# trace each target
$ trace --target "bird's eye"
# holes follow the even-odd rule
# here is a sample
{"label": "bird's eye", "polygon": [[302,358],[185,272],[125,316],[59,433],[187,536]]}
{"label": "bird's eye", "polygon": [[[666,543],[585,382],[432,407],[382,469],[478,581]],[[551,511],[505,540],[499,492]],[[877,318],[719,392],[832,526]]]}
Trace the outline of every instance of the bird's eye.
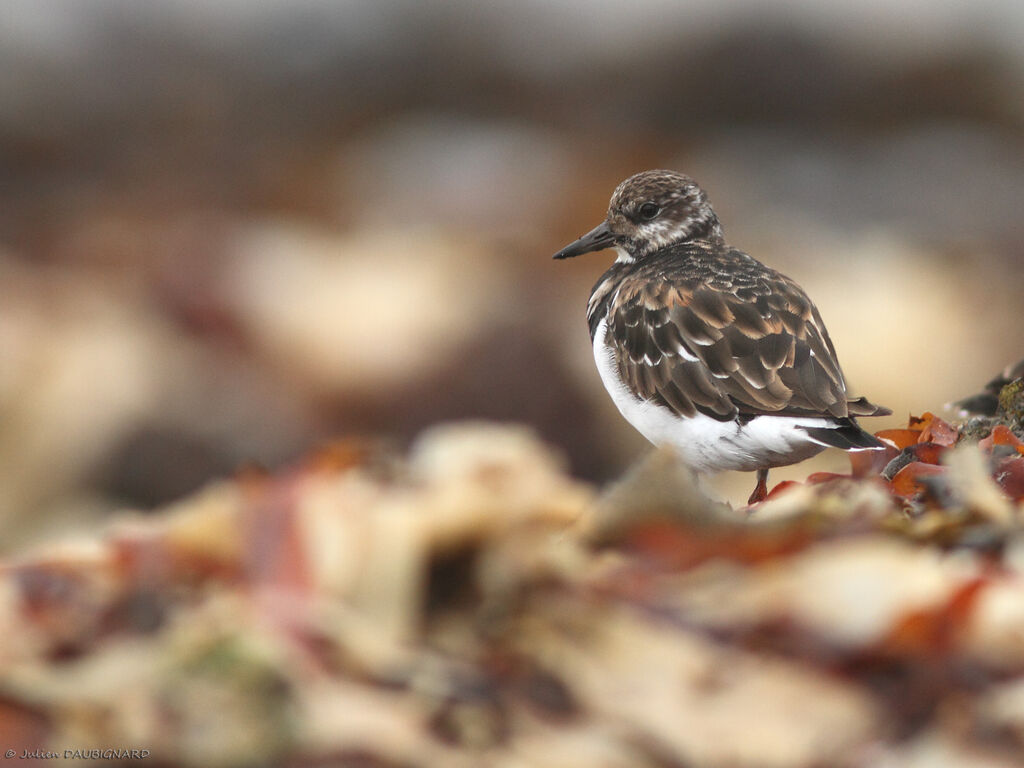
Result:
{"label": "bird's eye", "polygon": [[640,218],[646,221],[649,221],[653,219],[659,214],[660,210],[659,206],[652,202],[646,202],[639,207],[638,212]]}

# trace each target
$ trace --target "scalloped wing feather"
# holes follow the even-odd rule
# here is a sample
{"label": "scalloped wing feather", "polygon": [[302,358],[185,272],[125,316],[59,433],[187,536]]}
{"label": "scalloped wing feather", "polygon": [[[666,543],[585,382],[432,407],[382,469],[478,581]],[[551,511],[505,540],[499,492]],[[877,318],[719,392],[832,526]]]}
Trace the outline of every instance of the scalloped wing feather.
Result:
{"label": "scalloped wing feather", "polygon": [[738,251],[693,246],[672,248],[644,264],[612,267],[595,288],[589,309],[592,330],[607,310],[608,336],[620,377],[641,399],[652,400],[687,418],[698,412],[723,420],[764,415],[818,415],[840,419],[852,415],[881,415],[888,411],[863,399],[848,400],[845,382],[829,335],[816,308],[797,284]]}

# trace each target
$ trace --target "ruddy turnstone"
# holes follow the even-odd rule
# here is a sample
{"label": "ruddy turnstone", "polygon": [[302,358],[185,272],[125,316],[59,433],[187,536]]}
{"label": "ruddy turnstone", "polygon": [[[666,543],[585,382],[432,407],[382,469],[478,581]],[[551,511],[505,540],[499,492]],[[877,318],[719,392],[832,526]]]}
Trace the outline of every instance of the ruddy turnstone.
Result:
{"label": "ruddy turnstone", "polygon": [[692,468],[703,473],[724,470],[757,471],[757,483],[749,504],[766,497],[768,468],[797,463],[831,446],[850,451],[880,449],[885,446],[856,423],[854,416],[889,415],[891,411],[860,398],[850,400],[836,353],[817,308],[794,281],[725,243],[718,219],[701,188],[690,178],[674,171],[654,170],[633,175],[615,189],[604,222],[554,255],[557,260],[614,247],[619,256],[593,287],[586,312],[599,376],[622,415],[652,443],[673,445]]}

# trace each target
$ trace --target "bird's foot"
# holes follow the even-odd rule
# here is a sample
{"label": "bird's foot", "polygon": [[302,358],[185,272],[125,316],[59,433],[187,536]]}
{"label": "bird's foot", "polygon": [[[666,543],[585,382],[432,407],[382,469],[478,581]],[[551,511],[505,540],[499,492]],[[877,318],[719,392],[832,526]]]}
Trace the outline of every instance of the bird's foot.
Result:
{"label": "bird's foot", "polygon": [[754,490],[747,501],[748,505],[752,505],[762,502],[767,496],[767,485],[768,469],[759,469],[757,472],[757,483]]}

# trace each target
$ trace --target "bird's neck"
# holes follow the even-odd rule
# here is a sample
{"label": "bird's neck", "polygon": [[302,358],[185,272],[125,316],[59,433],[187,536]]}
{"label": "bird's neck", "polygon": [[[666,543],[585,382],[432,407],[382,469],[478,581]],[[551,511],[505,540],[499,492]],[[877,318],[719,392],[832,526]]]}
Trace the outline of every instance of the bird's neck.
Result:
{"label": "bird's neck", "polygon": [[682,227],[674,231],[665,233],[659,237],[654,237],[639,241],[628,242],[618,248],[619,254],[618,263],[636,262],[653,253],[670,247],[693,245],[706,245],[719,246],[724,245],[724,235],[716,215],[712,214],[707,218],[690,220]]}
{"label": "bird's neck", "polygon": [[724,243],[724,237],[721,225],[716,215],[712,213],[704,218],[693,221],[692,225],[687,234],[686,240],[693,241],[701,240],[710,242],[717,245]]}

